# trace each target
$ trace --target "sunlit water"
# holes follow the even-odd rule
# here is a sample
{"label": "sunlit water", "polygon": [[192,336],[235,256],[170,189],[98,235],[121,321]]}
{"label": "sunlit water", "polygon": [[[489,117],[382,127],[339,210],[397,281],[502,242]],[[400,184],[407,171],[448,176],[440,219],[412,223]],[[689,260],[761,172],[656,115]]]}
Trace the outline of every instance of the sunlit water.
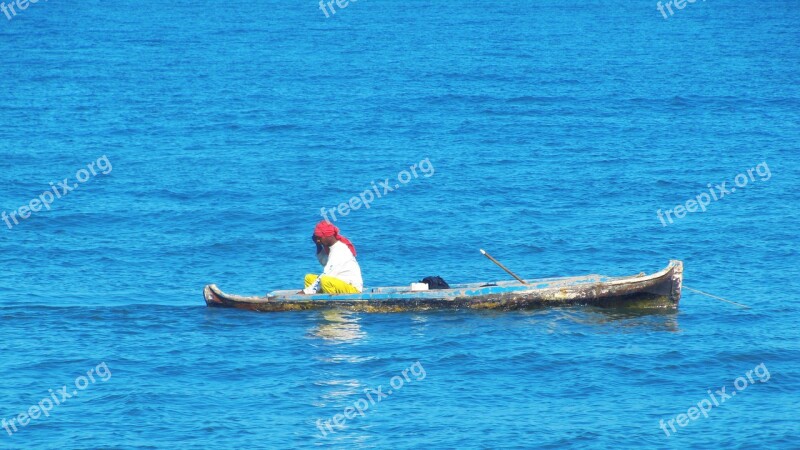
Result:
{"label": "sunlit water", "polygon": [[[660,447],[797,447],[800,358],[798,318],[798,193],[800,120],[798,8],[789,0],[758,4],[695,1],[665,20],[652,2],[473,3],[361,1],[328,18],[314,4],[178,2],[37,2],[9,21],[0,16],[0,108],[0,210],[14,212],[67,178],[79,186],[10,229],[0,221],[0,247],[5,261],[0,279],[0,419],[12,420],[47,399],[60,401],[62,385],[71,396],[11,435],[0,428],[0,448],[272,448],[305,447],[397,448]],[[319,269],[308,237],[323,207],[332,209],[388,180],[391,188],[416,163],[418,176],[336,221],[356,245],[367,286],[405,284],[436,274],[453,283],[509,278],[477,252],[483,247],[525,278],[589,274],[625,275],[660,270],[671,258],[685,261],[685,285],[750,306],[749,311],[686,291],[679,310],[660,314],[568,308],[500,313],[470,311],[379,314],[309,312],[266,314],[205,308],[200,289],[209,282],[241,295],[299,286],[305,273]],[[746,186],[676,220],[675,209],[726,181],[728,189],[751,168]],[[722,388],[738,393],[693,420],[687,415]],[[672,210],[673,223],[661,224],[657,210]],[[339,415],[340,428],[325,429]]]}

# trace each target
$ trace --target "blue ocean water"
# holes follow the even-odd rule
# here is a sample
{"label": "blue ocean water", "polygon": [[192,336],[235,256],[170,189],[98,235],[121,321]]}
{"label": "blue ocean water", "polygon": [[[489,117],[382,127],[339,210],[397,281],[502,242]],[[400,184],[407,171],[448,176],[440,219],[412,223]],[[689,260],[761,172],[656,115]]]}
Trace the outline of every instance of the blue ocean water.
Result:
{"label": "blue ocean water", "polygon": [[[800,173],[800,13],[795,2],[693,2],[664,19],[652,1],[448,2],[362,0],[327,15],[313,2],[116,1],[33,2],[8,20],[0,12],[0,111],[0,211],[0,249],[5,259],[0,284],[0,417],[2,421],[0,448],[625,448],[799,447],[800,333],[798,329],[798,177]],[[656,314],[577,307],[513,312],[440,312],[381,314],[308,312],[268,314],[206,309],[200,290],[211,282],[232,293],[253,294],[299,286],[305,273],[319,269],[308,238],[321,213],[388,182],[371,204],[338,216],[337,224],[356,245],[367,286],[404,284],[437,274],[452,283],[508,279],[477,251],[483,247],[525,278],[588,274],[625,275],[659,270],[672,258],[685,262],[685,285],[752,307],[746,310],[685,290],[679,311]],[[19,415],[38,405],[38,416],[22,427]],[[348,415],[343,428],[324,428],[339,414]]]}

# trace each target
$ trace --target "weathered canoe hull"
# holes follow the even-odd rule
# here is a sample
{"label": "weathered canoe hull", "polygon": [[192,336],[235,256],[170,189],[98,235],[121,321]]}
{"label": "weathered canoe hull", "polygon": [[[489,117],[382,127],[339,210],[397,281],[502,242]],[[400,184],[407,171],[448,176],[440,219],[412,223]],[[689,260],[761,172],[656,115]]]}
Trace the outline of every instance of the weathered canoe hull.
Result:
{"label": "weathered canoe hull", "polygon": [[681,294],[683,262],[674,260],[665,269],[650,275],[641,274],[628,277],[607,277],[596,275],[538,280],[529,280],[527,286],[517,282],[501,282],[483,285],[477,284],[455,285],[453,289],[417,292],[409,292],[403,287],[377,288],[353,295],[297,295],[292,291],[276,291],[264,297],[246,297],[226,294],[215,285],[207,285],[204,289],[205,303],[210,307],[227,307],[268,312],[291,311],[318,309],[340,309],[369,312],[411,311],[437,309],[486,309],[509,310],[554,306],[587,305],[604,307],[647,308],[677,308]]}

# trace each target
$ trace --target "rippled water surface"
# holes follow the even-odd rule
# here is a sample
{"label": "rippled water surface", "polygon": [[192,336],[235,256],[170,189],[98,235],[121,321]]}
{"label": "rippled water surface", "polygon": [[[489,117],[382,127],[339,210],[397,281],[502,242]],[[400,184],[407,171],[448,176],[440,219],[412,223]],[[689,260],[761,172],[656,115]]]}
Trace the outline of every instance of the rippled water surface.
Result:
{"label": "rippled water surface", "polygon": [[[0,222],[0,251],[4,255],[0,283],[0,419],[2,448],[470,448],[797,447],[800,437],[797,408],[800,385],[798,226],[800,107],[800,13],[792,0],[750,4],[722,1],[689,3],[665,20],[652,2],[394,2],[374,0],[351,3],[328,19],[314,2],[38,2],[0,22],[0,112],[0,210],[12,213],[64,181],[75,189],[24,221]],[[685,261],[685,285],[752,307],[746,310],[686,290],[678,311],[655,313],[574,307],[511,312],[439,312],[374,314],[331,312],[264,314],[206,308],[200,291],[207,282],[243,295],[299,286],[303,275],[318,268],[308,237],[323,208],[331,209],[385,182],[393,190],[336,221],[356,245],[367,286],[405,284],[436,274],[452,283],[503,280],[509,277],[479,254],[483,247],[525,278],[589,274],[625,275],[660,270],[671,258]],[[676,215],[688,200],[703,201],[724,182],[729,194],[694,212]],[[20,413],[39,417],[21,427]]]}

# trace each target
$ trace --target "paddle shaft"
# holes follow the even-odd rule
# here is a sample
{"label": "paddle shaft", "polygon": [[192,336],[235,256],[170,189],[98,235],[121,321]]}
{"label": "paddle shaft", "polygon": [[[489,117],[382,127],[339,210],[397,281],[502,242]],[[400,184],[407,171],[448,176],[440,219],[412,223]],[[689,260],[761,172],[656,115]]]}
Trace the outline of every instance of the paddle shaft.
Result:
{"label": "paddle shaft", "polygon": [[527,283],[521,278],[515,274],[511,271],[489,254],[482,249],[481,248],[481,253],[501,268],[516,279],[517,280],[523,284],[527,285]]}

